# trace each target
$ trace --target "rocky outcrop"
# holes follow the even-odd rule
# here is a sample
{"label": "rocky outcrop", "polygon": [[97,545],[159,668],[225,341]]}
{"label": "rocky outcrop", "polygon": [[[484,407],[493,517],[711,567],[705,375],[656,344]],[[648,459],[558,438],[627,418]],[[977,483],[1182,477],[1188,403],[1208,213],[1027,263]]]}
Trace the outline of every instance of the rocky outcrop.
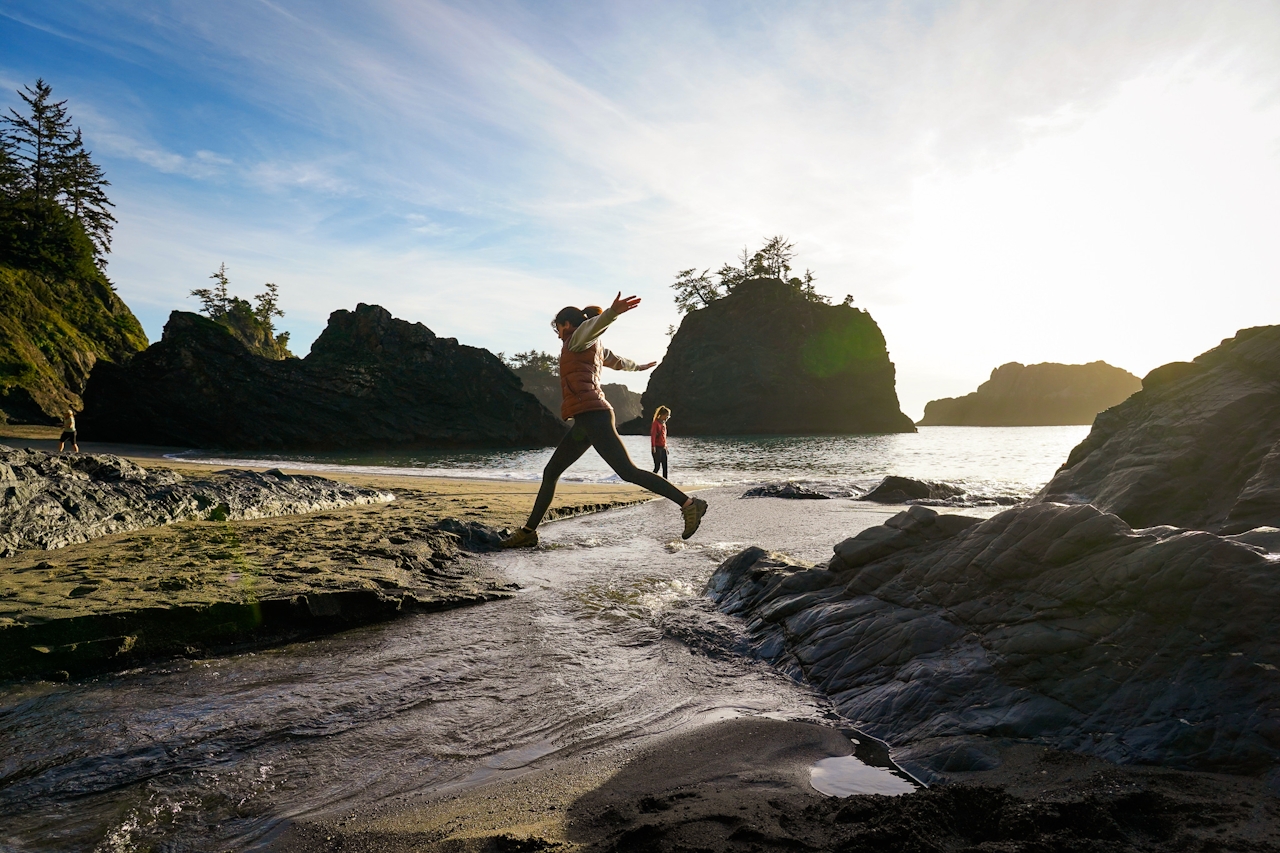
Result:
{"label": "rocky outcrop", "polygon": [[767,484],[748,489],[741,497],[745,498],[768,497],[787,499],[830,499],[829,495],[792,482]]}
{"label": "rocky outcrop", "polygon": [[1174,363],[1155,369],[1143,379],[1143,389],[1121,404],[1100,414],[1086,439],[1072,451],[1066,463],[1040,493],[1038,500],[1071,503],[1090,503],[1138,527],[1163,524],[1233,533],[1264,525],[1280,526],[1280,325],[1246,329],[1189,363]]}
{"label": "rocky outcrop", "polygon": [[994,369],[989,379],[974,392],[959,398],[945,398],[928,402],[919,425],[994,426],[1023,426],[1091,424],[1098,413],[1118,404],[1141,388],[1141,381],[1129,372],[1100,361],[1074,365],[1051,363],[1025,365],[1013,361]]}
{"label": "rocky outcrop", "polygon": [[544,446],[559,441],[563,424],[521,387],[519,379],[490,352],[436,336],[425,326],[395,319],[382,307],[360,304],[355,311],[336,311],[305,359],[270,360],[252,352],[224,326],[194,313],[173,312],[161,340],[125,365],[104,364],[92,374],[84,394],[85,408],[80,424],[83,439],[192,447],[270,450],[399,449],[418,448]]}
{"label": "rocky outcrop", "polygon": [[1265,773],[1280,761],[1280,583],[1270,530],[1234,538],[1168,527],[1135,530],[1119,516],[1090,507],[1043,503],[1010,509],[984,521],[944,515],[917,506],[837,546],[829,566],[810,568],[752,547],[720,565],[707,587],[720,609],[744,618],[754,653],[828,693],[845,718],[896,747],[895,760],[927,778],[937,770],[979,769],[994,760],[983,738],[1032,740],[1117,761],[1245,774]]}
{"label": "rocky outcrop", "polygon": [[965,489],[946,483],[916,480],[898,476],[887,476],[878,485],[860,497],[860,500],[883,503],[905,503],[909,501],[930,500],[944,501],[965,494]]}
{"label": "rocky outcrop", "polygon": [[643,415],[625,425],[625,432],[647,434],[655,408],[662,404],[672,408],[671,435],[790,434],[835,434],[913,432],[915,427],[899,408],[895,384],[895,371],[879,327],[867,312],[848,306],[831,306],[808,299],[795,287],[775,279],[751,279],[740,284],[728,295],[686,315],[642,397]]}
{"label": "rocky outcrop", "polygon": [[60,548],[110,534],[196,519],[220,521],[290,515],[354,505],[392,501],[391,493],[361,488],[313,476],[291,476],[277,470],[263,472],[232,470],[192,479],[168,469],[145,469],[123,458],[109,455],[55,455],[35,450],[17,450],[0,445],[0,556],[9,556],[18,550]]}
{"label": "rocky outcrop", "polygon": [[[519,377],[525,390],[531,393],[552,413],[558,416],[561,409],[562,395],[558,374],[550,369],[544,369],[540,363],[512,367],[513,372]],[[638,417],[641,413],[641,395],[631,390],[625,385],[618,383],[608,383],[601,386],[607,400],[614,410],[616,422],[620,424]]]}
{"label": "rocky outcrop", "polygon": [[0,419],[18,423],[51,423],[60,419],[68,407],[81,408],[80,395],[92,368],[101,360],[120,362],[148,345],[142,327],[102,274],[91,266],[79,276],[58,278],[0,264]]}
{"label": "rocky outcrop", "polygon": [[618,383],[608,383],[601,386],[607,400],[614,409],[616,422],[620,424],[642,416],[642,395],[633,391],[625,385]]}

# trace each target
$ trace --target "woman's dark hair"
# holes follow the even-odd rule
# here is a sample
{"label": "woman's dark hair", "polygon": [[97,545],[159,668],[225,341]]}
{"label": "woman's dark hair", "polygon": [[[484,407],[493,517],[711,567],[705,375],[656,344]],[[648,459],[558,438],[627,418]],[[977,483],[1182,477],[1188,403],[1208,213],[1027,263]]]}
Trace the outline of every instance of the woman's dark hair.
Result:
{"label": "woman's dark hair", "polygon": [[600,306],[590,305],[583,308],[582,311],[587,319],[603,314],[603,310]]}
{"label": "woman's dark hair", "polygon": [[570,306],[564,308],[559,311],[555,318],[556,325],[567,324],[576,327],[587,319],[585,314],[581,309]]}

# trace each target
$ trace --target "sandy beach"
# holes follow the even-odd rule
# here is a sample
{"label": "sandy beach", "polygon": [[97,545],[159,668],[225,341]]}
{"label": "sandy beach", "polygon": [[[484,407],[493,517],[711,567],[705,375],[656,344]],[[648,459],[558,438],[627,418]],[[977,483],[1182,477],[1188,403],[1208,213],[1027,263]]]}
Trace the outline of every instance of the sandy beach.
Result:
{"label": "sandy beach", "polygon": [[[61,677],[111,669],[170,654],[203,654],[219,648],[262,646],[388,618],[401,611],[437,609],[500,599],[511,590],[436,526],[445,518],[501,530],[522,524],[537,491],[537,483],[441,479],[410,476],[344,474],[329,478],[394,494],[395,501],[253,520],[191,521],[108,535],[59,549],[22,551],[0,560],[0,632],[11,652],[5,659],[9,674]],[[564,518],[651,499],[635,486],[561,485],[547,519]],[[163,458],[168,448],[83,443],[80,452],[120,455],[146,468],[168,468],[195,479],[224,468]],[[57,452],[57,428],[8,426],[0,428],[0,444]]]}

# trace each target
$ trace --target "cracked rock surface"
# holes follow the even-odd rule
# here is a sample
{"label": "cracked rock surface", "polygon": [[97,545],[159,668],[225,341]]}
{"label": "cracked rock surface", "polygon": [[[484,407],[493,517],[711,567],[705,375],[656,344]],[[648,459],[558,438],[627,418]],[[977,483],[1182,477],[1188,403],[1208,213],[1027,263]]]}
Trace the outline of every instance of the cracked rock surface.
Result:
{"label": "cracked rock surface", "polygon": [[30,449],[20,450],[0,445],[0,557],[29,549],[56,549],[107,535],[188,520],[236,520],[299,514],[353,505],[389,502],[395,498],[390,492],[353,486],[314,476],[288,475],[278,470],[264,471],[229,470],[192,478],[166,468],[147,469],[119,456],[86,454],[58,455]]}
{"label": "cracked rock surface", "polygon": [[835,546],[829,566],[808,567],[753,547],[720,565],[707,589],[722,610],[745,618],[756,654],[824,691],[857,726],[899,748],[894,757],[927,779],[940,770],[975,770],[994,759],[975,736],[1046,743],[1120,762],[1245,774],[1266,773],[1280,757],[1280,557],[1270,552],[1280,531],[1269,528],[1234,537],[1165,526],[1135,530],[1119,517],[1094,508],[1046,503],[1010,509],[984,521],[941,514],[920,505]]}

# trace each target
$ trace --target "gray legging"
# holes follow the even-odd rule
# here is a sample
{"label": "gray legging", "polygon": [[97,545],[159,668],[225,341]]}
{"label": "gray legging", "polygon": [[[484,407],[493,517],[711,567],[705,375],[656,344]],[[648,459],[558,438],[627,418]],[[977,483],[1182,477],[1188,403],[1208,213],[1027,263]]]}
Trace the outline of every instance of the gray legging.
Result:
{"label": "gray legging", "polygon": [[573,418],[573,426],[559,444],[545,468],[541,487],[526,526],[530,530],[536,529],[553,500],[558,478],[593,445],[598,453],[616,474],[625,481],[641,486],[682,506],[688,500],[688,496],[657,474],[639,469],[633,464],[617,432],[612,410],[600,410],[580,413]]}

